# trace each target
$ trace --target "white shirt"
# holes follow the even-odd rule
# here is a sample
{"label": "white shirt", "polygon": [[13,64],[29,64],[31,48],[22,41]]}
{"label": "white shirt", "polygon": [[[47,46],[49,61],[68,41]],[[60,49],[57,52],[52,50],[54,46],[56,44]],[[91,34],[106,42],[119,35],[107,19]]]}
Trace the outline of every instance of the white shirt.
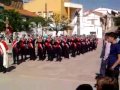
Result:
{"label": "white shirt", "polygon": [[104,54],[103,60],[106,60],[108,57],[110,53],[110,51],[111,43],[110,43],[107,41],[105,41],[106,45],[105,50],[105,56]]}

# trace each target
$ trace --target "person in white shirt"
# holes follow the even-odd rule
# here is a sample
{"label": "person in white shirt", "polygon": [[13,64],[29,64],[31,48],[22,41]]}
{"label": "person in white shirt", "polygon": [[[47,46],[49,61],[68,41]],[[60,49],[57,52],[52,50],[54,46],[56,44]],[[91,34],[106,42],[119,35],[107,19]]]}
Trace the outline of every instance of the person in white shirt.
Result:
{"label": "person in white shirt", "polygon": [[8,47],[7,43],[3,40],[3,36],[1,34],[0,36],[0,70],[4,73],[6,73],[7,69],[9,66],[8,56],[7,51],[8,51]]}
{"label": "person in white shirt", "polygon": [[100,74],[98,75],[102,76],[105,76],[106,68],[107,63],[107,59],[109,55],[110,51],[111,43],[110,43],[107,41],[109,33],[107,33],[106,32],[105,37],[103,41],[103,45],[101,54],[100,59],[101,57],[101,61]]}

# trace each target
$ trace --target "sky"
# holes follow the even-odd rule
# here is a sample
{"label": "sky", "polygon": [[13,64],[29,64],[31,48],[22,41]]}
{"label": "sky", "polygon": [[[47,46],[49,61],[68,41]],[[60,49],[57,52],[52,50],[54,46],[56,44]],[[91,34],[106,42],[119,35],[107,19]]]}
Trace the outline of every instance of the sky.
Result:
{"label": "sky", "polygon": [[[104,8],[108,8],[118,10],[120,10],[120,0],[72,0],[72,2],[78,3],[82,4],[85,10],[95,9],[100,7]],[[22,0],[25,1],[30,1],[28,0]]]}
{"label": "sky", "polygon": [[120,0],[72,0],[73,2],[82,4],[85,10],[95,9],[100,7],[104,8],[108,8],[118,10],[120,10]]}

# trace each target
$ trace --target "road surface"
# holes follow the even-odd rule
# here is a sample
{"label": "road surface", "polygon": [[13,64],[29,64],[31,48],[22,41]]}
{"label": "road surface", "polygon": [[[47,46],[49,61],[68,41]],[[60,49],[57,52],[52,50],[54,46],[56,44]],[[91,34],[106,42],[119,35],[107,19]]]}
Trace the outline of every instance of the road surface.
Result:
{"label": "road surface", "polygon": [[93,87],[96,82],[95,79],[95,72],[96,74],[99,70],[100,62],[99,56],[100,56],[101,47],[101,43],[99,43],[98,48],[96,51],[89,52],[83,55],[78,56],[75,58],[65,59],[64,58],[62,62],[54,62],[56,61],[51,62],[47,61],[29,61],[29,60],[19,65],[14,66],[17,67],[10,72],[8,72],[5,74],[0,73],[0,89],[3,90],[75,90],[79,84],[91,84]]}

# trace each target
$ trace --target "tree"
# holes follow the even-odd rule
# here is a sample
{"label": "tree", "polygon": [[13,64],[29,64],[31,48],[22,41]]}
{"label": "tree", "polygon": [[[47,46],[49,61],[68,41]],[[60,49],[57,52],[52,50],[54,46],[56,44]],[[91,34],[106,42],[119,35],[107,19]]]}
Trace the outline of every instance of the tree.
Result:
{"label": "tree", "polygon": [[22,31],[22,24],[23,20],[21,15],[19,13],[14,10],[11,10],[7,11],[9,10],[4,10],[3,12],[5,17],[8,17],[9,23],[9,25],[13,28],[13,32],[20,31]]}
{"label": "tree", "polygon": [[22,30],[27,31],[31,30],[30,29],[29,24],[30,26],[30,22],[28,21],[22,21]]}
{"label": "tree", "polygon": [[4,31],[5,29],[4,16],[3,12],[2,14],[3,9],[0,14],[0,31]]}
{"label": "tree", "polygon": [[64,16],[61,17],[60,14],[55,13],[53,16],[53,18],[52,22],[53,20],[52,25],[55,26],[50,29],[57,31],[56,32],[56,36],[60,30],[61,31],[67,30],[68,26],[68,21],[66,17]]}
{"label": "tree", "polygon": [[40,22],[42,26],[44,26],[46,22],[44,18],[42,17],[32,17],[34,18],[30,18],[29,21],[30,22],[35,22],[36,24],[37,26]]}
{"label": "tree", "polygon": [[1,22],[0,23],[0,32],[5,30],[5,23]]}

